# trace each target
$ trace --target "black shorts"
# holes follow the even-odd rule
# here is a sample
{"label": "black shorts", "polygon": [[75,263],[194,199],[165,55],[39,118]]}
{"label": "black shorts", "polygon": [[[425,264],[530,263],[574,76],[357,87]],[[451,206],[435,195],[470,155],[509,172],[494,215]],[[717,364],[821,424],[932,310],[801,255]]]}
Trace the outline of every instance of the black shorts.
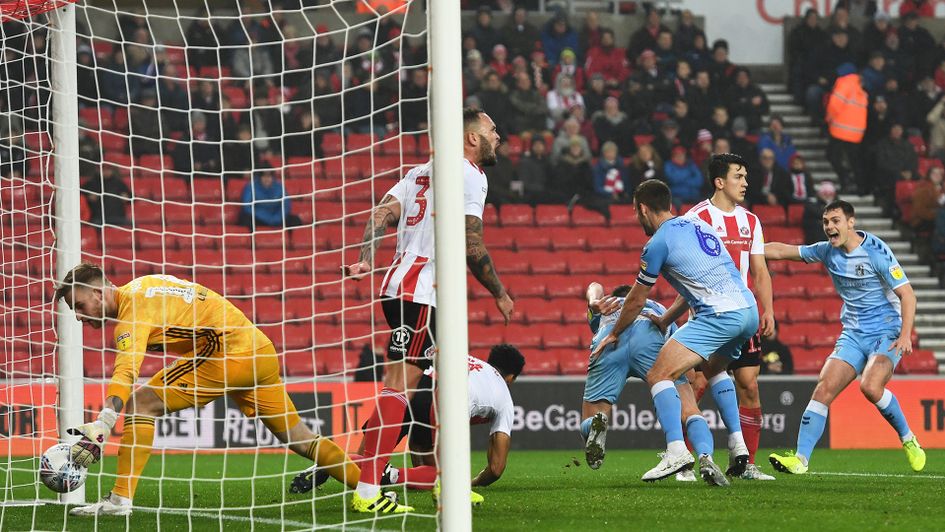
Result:
{"label": "black shorts", "polygon": [[391,329],[391,334],[388,344],[388,360],[395,361],[401,360],[425,369],[432,365],[435,352],[435,308],[429,305],[425,305],[394,298],[384,298],[381,302],[385,317]]}
{"label": "black shorts", "polygon": [[[761,338],[759,333],[755,333],[742,347],[742,353],[740,357],[730,363],[727,370],[734,370],[744,367],[761,366]],[[693,368],[698,372],[703,372],[703,362]]]}

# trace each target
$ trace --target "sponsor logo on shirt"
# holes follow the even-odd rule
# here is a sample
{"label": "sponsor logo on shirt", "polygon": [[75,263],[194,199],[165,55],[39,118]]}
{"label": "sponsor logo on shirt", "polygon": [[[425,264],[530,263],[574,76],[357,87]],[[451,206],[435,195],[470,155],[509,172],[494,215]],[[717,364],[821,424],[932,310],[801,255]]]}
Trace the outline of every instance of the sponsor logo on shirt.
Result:
{"label": "sponsor logo on shirt", "polygon": [[128,351],[131,347],[131,336],[130,332],[126,332],[119,335],[116,339],[116,345],[119,351]]}
{"label": "sponsor logo on shirt", "polygon": [[896,280],[902,280],[904,277],[904,273],[902,269],[899,265],[895,265],[891,267],[890,266],[889,271],[892,277]]}
{"label": "sponsor logo on shirt", "polygon": [[860,276],[861,277],[865,275],[865,265],[861,263],[855,265],[855,272],[856,276]]}

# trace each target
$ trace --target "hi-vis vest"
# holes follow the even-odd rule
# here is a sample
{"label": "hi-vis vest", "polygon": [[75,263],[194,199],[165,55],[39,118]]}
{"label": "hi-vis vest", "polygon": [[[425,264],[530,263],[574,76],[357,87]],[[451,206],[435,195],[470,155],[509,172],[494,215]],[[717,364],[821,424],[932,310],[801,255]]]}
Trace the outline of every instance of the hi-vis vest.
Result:
{"label": "hi-vis vest", "polygon": [[860,86],[860,76],[854,73],[837,78],[827,104],[826,117],[830,136],[839,140],[854,143],[861,143],[866,129],[868,108],[868,96],[865,90]]}

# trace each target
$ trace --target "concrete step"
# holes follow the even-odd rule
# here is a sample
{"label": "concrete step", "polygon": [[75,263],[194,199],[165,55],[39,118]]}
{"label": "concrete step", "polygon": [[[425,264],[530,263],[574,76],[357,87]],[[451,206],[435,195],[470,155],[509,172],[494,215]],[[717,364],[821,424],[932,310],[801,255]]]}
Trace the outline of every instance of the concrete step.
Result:
{"label": "concrete step", "polygon": [[850,203],[856,208],[858,208],[861,206],[870,206],[874,205],[875,200],[873,195],[867,195],[863,196],[851,194],[841,194],[839,198]]}
{"label": "concrete step", "polygon": [[762,83],[758,85],[760,89],[766,93],[769,97],[773,94],[788,94],[788,90],[786,85],[782,83]]}
{"label": "concrete step", "polygon": [[909,268],[906,268],[911,270],[912,266],[921,265],[921,263],[918,255],[913,253],[904,253],[895,255],[900,264]]}
{"label": "concrete step", "polygon": [[770,113],[777,113],[786,116],[803,115],[804,111],[804,107],[791,103],[785,103],[779,102],[777,103],[771,102],[769,97],[770,107]]}
{"label": "concrete step", "polygon": [[940,327],[934,328],[930,328],[916,327],[916,330],[919,336],[921,344],[925,345],[927,342],[937,340],[945,340],[945,327]]}
{"label": "concrete step", "polygon": [[818,158],[817,159],[805,160],[807,169],[809,171],[832,171],[832,167],[828,161]]}
{"label": "concrete step", "polygon": [[[827,145],[827,140],[819,137],[805,137],[803,138],[797,138],[793,139],[794,145],[798,148],[812,149],[819,148],[823,151]],[[826,155],[822,153],[822,157]]]}
{"label": "concrete step", "polygon": [[823,138],[822,132],[820,128],[812,126],[791,125],[784,128],[786,132],[796,139],[804,137],[812,137]]}
{"label": "concrete step", "polygon": [[939,283],[937,279],[928,275],[924,276],[915,275],[910,277],[910,282],[913,286],[914,289],[935,289],[939,288]]}
{"label": "concrete step", "polygon": [[[809,126],[811,122],[810,118],[806,115],[787,115],[783,117],[785,126]],[[765,117],[763,121],[767,122],[767,117]]]}
{"label": "concrete step", "polygon": [[836,174],[832,171],[828,170],[829,171],[811,172],[811,176],[814,181],[818,182],[826,180],[831,181],[835,183],[838,182],[838,178]]}
{"label": "concrete step", "polygon": [[770,104],[792,104],[794,100],[790,94],[786,93],[768,93],[767,96]]}
{"label": "concrete step", "polygon": [[[928,301],[945,301],[945,289],[925,289],[915,288],[916,298]],[[937,315],[929,317],[945,326],[945,315]]]}
{"label": "concrete step", "polygon": [[863,218],[857,217],[856,224],[856,228],[872,232],[894,228],[891,220],[883,218]]}
{"label": "concrete step", "polygon": [[825,156],[824,154],[824,150],[822,149],[802,147],[798,147],[797,152],[799,154],[806,160],[812,160],[816,159],[823,160]]}
{"label": "concrete step", "polygon": [[924,340],[920,339],[920,349],[929,350],[937,352],[943,352],[942,354],[943,358],[938,358],[938,353],[936,356],[937,360],[940,362],[939,371],[942,372],[943,368],[941,364],[945,359],[945,339],[934,339]]}
{"label": "concrete step", "polygon": [[945,302],[933,301],[926,301],[918,300],[917,305],[917,312],[922,313],[941,313],[945,312]]}

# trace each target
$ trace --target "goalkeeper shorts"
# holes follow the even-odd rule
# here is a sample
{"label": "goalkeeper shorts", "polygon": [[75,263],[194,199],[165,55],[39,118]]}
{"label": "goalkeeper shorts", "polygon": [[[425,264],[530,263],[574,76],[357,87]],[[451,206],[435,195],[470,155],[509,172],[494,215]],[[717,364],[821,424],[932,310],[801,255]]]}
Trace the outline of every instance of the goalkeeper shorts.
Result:
{"label": "goalkeeper shorts", "polygon": [[181,357],[173,364],[154,375],[147,384],[163,400],[168,413],[194,407],[201,407],[225,395],[231,397],[246,417],[258,416],[273,432],[286,432],[300,422],[300,417],[282,382],[278,356],[273,344],[268,345],[251,353],[227,354],[218,353],[204,358]]}

